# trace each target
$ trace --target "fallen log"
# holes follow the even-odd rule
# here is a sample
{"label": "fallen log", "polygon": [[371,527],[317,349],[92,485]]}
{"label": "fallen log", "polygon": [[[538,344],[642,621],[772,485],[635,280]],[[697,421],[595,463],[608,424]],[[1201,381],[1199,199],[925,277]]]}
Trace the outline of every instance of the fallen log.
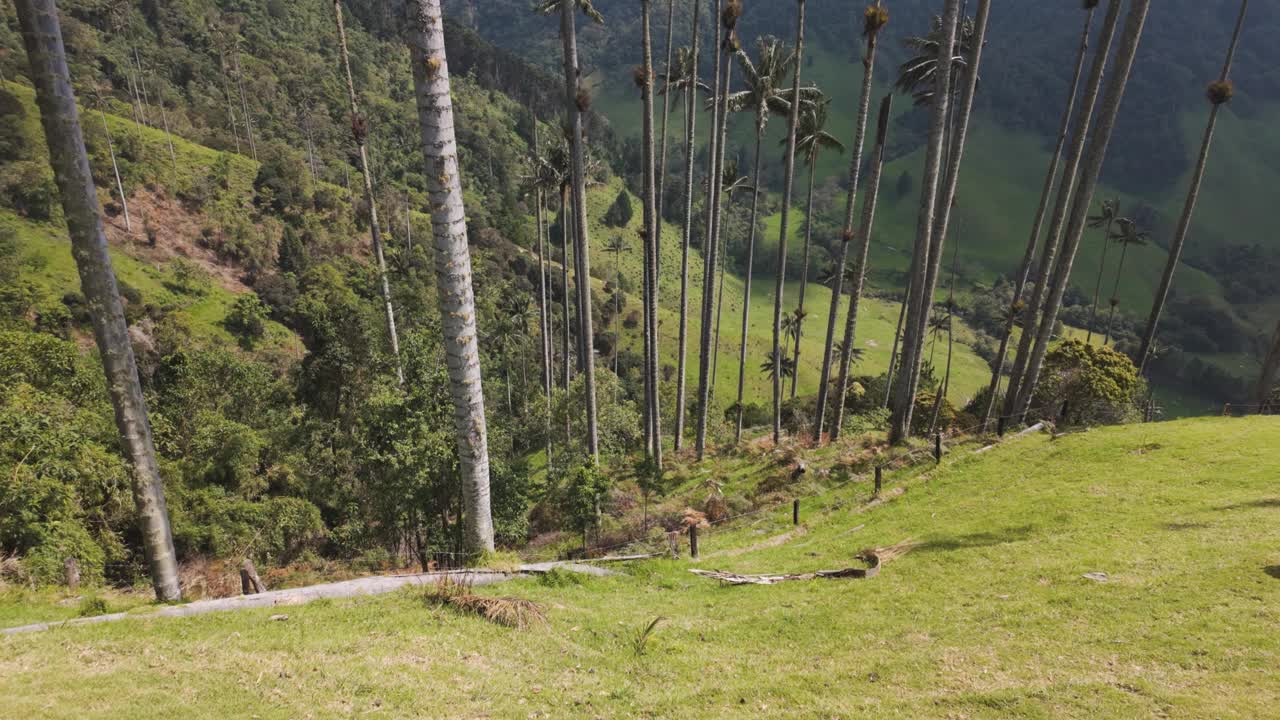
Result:
{"label": "fallen log", "polygon": [[255,608],[300,605],[321,599],[338,599],[389,593],[404,587],[434,585],[447,578],[451,580],[461,579],[474,586],[491,584],[546,573],[556,568],[597,576],[612,575],[610,570],[569,562],[550,562],[519,566],[515,571],[471,569],[361,578],[300,588],[268,591],[256,594],[220,599],[201,600],[181,605],[165,606],[150,612],[122,612],[56,622],[37,623],[0,630],[0,635],[9,635],[128,619],[150,619],[170,617],[188,617],[210,613]]}
{"label": "fallen log", "polygon": [[1040,422],[1018,433],[1010,438],[998,441],[990,445],[985,446],[974,451],[974,454],[982,454],[1011,440],[1015,440],[1023,437],[1043,431],[1046,427],[1046,422]]}
{"label": "fallen log", "polygon": [[913,541],[907,540],[895,545],[863,551],[857,557],[869,565],[865,568],[853,567],[834,570],[822,570],[805,573],[764,574],[748,575],[719,571],[691,569],[691,573],[704,577],[718,580],[727,585],[771,585],[788,581],[800,581],[818,579],[869,579],[877,576],[885,564],[907,553],[917,545]]}

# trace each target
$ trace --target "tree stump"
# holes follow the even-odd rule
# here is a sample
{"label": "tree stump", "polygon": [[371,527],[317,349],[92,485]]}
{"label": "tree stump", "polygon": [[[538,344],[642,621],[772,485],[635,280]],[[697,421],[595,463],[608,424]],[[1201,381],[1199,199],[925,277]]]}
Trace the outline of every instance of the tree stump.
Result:
{"label": "tree stump", "polygon": [[251,559],[246,558],[243,562],[240,570],[240,574],[242,586],[242,594],[246,595],[257,594],[266,592],[267,588],[259,576],[255,566]]}
{"label": "tree stump", "polygon": [[69,592],[74,593],[78,590],[80,584],[81,576],[79,564],[77,559],[73,557],[69,557],[64,560],[64,580]]}

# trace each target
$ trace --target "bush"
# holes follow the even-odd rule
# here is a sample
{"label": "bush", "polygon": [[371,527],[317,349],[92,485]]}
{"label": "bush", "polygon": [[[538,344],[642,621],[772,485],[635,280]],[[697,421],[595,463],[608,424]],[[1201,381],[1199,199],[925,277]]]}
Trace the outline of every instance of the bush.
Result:
{"label": "bush", "polygon": [[64,578],[64,563],[67,558],[76,558],[79,563],[82,582],[89,585],[101,582],[105,565],[105,553],[81,523],[71,520],[60,520],[44,524],[41,530],[42,536],[39,543],[25,555],[23,563],[28,574],[37,584],[60,584]]}
{"label": "bush", "polygon": [[630,195],[624,188],[618,195],[604,216],[604,222],[607,226],[617,228],[626,227],[630,222],[633,216],[633,210]]}
{"label": "bush", "polygon": [[263,337],[265,333],[268,310],[256,294],[252,293],[246,293],[239,296],[233,305],[228,311],[224,321],[225,328],[249,344]]}
{"label": "bush", "polygon": [[1129,357],[1110,348],[1088,345],[1078,340],[1066,340],[1048,353],[1032,405],[1045,417],[1056,417],[1063,403],[1067,403],[1068,411],[1065,421],[1070,424],[1114,424],[1132,421],[1139,416],[1137,401],[1144,389],[1137,370]]}

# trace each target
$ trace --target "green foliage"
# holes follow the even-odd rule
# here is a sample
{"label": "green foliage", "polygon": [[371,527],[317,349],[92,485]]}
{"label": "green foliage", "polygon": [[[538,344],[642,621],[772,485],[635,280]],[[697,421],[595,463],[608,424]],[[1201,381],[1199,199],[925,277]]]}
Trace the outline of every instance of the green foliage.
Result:
{"label": "green foliage", "polygon": [[1049,417],[1057,417],[1057,409],[1064,402],[1068,404],[1067,423],[1088,425],[1121,423],[1138,419],[1136,403],[1144,388],[1133,362],[1125,355],[1110,348],[1086,344],[1078,340],[1067,340],[1052,349],[1046,357],[1040,383],[1033,401],[1035,407],[1050,408],[1040,411]]}
{"label": "green foliage", "polygon": [[224,322],[228,330],[237,335],[248,345],[252,346],[253,342],[262,338],[265,332],[268,310],[256,294],[252,293],[246,293],[239,296],[229,311]]}
{"label": "green foliage", "polygon": [[625,189],[620,191],[612,205],[609,208],[604,217],[604,224],[610,227],[617,228],[622,228],[627,226],[630,222],[633,216],[633,210],[630,195]]}
{"label": "green foliage", "polygon": [[584,533],[590,528],[596,526],[599,520],[599,510],[602,499],[609,489],[610,485],[607,475],[596,465],[589,461],[572,469],[564,479],[561,491],[562,498],[561,505],[572,527]]}

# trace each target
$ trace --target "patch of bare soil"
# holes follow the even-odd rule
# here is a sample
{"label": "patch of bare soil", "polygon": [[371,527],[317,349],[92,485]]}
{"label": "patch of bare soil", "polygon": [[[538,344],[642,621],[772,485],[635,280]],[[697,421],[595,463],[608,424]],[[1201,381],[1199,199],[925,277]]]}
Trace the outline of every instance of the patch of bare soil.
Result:
{"label": "patch of bare soil", "polygon": [[[129,198],[131,232],[126,229],[123,213],[114,217],[104,214],[104,227],[109,244],[121,249],[134,258],[153,265],[164,265],[178,258],[189,260],[205,271],[213,282],[230,292],[243,293],[249,290],[240,277],[240,269],[222,262],[213,250],[202,246],[201,238],[204,225],[200,214],[190,212],[162,188],[151,189],[143,188]],[[154,236],[154,246],[147,231],[148,226]]]}

